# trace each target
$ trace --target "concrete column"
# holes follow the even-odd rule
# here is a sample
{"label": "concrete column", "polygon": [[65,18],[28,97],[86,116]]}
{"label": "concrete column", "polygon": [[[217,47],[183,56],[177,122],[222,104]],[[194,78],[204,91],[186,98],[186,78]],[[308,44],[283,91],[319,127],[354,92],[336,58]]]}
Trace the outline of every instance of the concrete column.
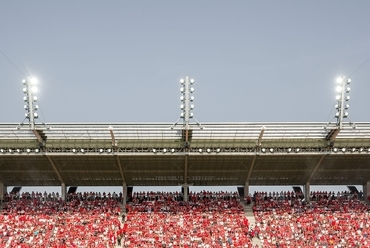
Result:
{"label": "concrete column", "polygon": [[367,183],[363,185],[363,197],[365,202],[369,203],[368,197],[370,196],[370,182],[367,182]]}
{"label": "concrete column", "polygon": [[183,196],[183,200],[184,202],[188,202],[188,198],[189,186],[187,185],[182,185]]}
{"label": "concrete column", "polygon": [[124,208],[126,208],[127,192],[127,187],[126,183],[123,183],[122,188],[122,203]]}
{"label": "concrete column", "polygon": [[[244,190],[244,198],[248,197],[249,195],[249,183],[245,183]],[[241,200],[243,200],[242,198]]]}
{"label": "concrete column", "polygon": [[310,184],[308,181],[304,186],[303,184],[304,193],[304,197],[306,202],[310,202]]}
{"label": "concrete column", "polygon": [[66,201],[66,192],[67,188],[64,182],[63,184],[62,182],[61,187],[61,197],[63,201]]}
{"label": "concrete column", "polygon": [[7,188],[4,184],[4,183],[1,182],[0,185],[0,201],[1,203],[4,199],[4,196],[7,192]]}

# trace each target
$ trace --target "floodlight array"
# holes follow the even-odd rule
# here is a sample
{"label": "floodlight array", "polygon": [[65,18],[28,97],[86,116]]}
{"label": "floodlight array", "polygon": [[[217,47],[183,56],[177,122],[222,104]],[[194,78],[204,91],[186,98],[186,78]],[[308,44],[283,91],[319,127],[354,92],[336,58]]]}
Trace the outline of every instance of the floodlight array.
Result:
{"label": "floodlight array", "polygon": [[26,154],[51,153],[72,154],[81,155],[96,154],[107,155],[128,154],[136,154],[177,155],[185,154],[203,155],[226,154],[230,155],[235,154],[259,155],[284,154],[289,155],[311,153],[324,154],[366,154],[370,153],[370,147],[261,147],[234,147],[224,148],[220,147],[216,148],[212,147],[194,147],[186,151],[182,148],[161,147],[143,148],[86,148],[82,147],[68,148],[46,148],[42,151],[38,148],[22,148],[4,147],[0,149],[0,154],[14,155],[21,154],[28,155]]}
{"label": "floodlight array", "polygon": [[23,86],[23,91],[24,95],[23,99],[25,103],[24,108],[27,112],[25,113],[25,117],[28,119],[31,126],[31,129],[34,129],[35,122],[34,120],[38,118],[38,113],[35,111],[37,111],[39,107],[36,103],[38,101],[38,97],[34,94],[37,92],[36,83],[37,85],[37,80],[34,78],[30,78],[28,79],[23,79],[22,81],[24,88]]}
{"label": "floodlight array", "polygon": [[184,123],[188,125],[189,121],[189,119],[194,117],[194,114],[190,111],[193,110],[195,106],[192,102],[193,102],[195,98],[192,94],[193,94],[195,90],[193,86],[195,82],[194,79],[189,79],[187,76],[185,79],[181,79],[180,82],[181,86],[180,90],[181,94],[180,99],[181,103],[180,107],[181,111],[180,116],[184,121]]}
{"label": "floodlight array", "polygon": [[349,93],[351,89],[350,89],[349,85],[351,84],[351,79],[346,79],[345,77],[341,77],[337,79],[338,86],[337,86],[336,90],[338,94],[336,97],[337,102],[335,106],[336,110],[335,117],[337,120],[337,124],[340,128],[341,129],[342,128],[342,124],[343,118],[348,118],[349,112],[348,114],[349,105],[348,103],[350,99]]}

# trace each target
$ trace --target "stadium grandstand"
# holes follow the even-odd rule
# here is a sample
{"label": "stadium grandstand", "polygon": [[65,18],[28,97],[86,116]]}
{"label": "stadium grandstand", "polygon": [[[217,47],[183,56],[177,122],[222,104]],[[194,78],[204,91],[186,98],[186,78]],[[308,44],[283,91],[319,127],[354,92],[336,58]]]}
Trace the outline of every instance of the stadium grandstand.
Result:
{"label": "stadium grandstand", "polygon": [[[370,194],[370,123],[347,123],[343,121],[345,117],[344,92],[339,100],[337,122],[241,123],[208,123],[190,122],[192,115],[191,81],[187,78],[182,81],[183,103],[180,123],[36,123],[36,108],[31,94],[26,87],[27,115],[28,123],[0,124],[0,195],[1,199],[0,232],[0,247],[366,247],[370,244],[368,199]],[[76,192],[78,186],[119,186],[123,189],[118,193]],[[135,186],[181,186],[181,192],[133,192]],[[192,186],[237,186],[239,191],[234,192],[220,191],[216,192],[204,191],[196,193],[188,190]],[[60,186],[60,193],[26,192],[20,193],[20,188],[25,186]],[[293,190],[286,192],[250,192],[249,186],[293,186]],[[310,185],[347,185],[349,190],[345,192],[310,191]],[[360,190],[351,185],[364,185]]]}

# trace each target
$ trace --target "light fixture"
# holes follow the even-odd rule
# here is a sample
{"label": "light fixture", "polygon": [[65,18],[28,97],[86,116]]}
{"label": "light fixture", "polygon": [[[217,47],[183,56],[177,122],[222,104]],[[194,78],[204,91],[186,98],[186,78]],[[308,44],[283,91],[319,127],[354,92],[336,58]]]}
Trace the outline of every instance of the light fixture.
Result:
{"label": "light fixture", "polygon": [[156,149],[152,149],[152,152],[155,153],[156,153]]}
{"label": "light fixture", "polygon": [[5,153],[5,150],[4,149],[0,149],[1,154],[2,153]]}
{"label": "light fixture", "polygon": [[21,150],[20,149],[16,149],[17,153],[21,153]]}
{"label": "light fixture", "polygon": [[355,152],[356,150],[356,148],[352,148],[352,152]]}
{"label": "light fixture", "polygon": [[210,147],[209,149],[208,147],[206,151],[208,152],[206,153],[208,153],[212,152],[211,151]]}
{"label": "light fixture", "polygon": [[367,151],[370,152],[370,148],[369,147]]}
{"label": "light fixture", "polygon": [[167,151],[167,149],[165,147],[163,150],[163,153],[166,153]]}
{"label": "light fixture", "polygon": [[190,83],[193,84],[194,84],[195,80],[194,79],[190,79]]}
{"label": "light fixture", "polygon": [[216,153],[219,153],[221,150],[222,149],[218,148],[216,149]]}
{"label": "light fixture", "polygon": [[333,151],[336,152],[338,151],[338,148],[333,148]]}
{"label": "light fixture", "polygon": [[296,148],[295,151],[296,153],[300,152],[300,148]]}
{"label": "light fixture", "polygon": [[77,153],[77,150],[73,148],[72,151],[73,153]]}
{"label": "light fixture", "polygon": [[35,150],[36,153],[39,153],[40,151],[37,147]]}
{"label": "light fixture", "polygon": [[290,153],[292,150],[292,148],[288,148],[287,152]]}
{"label": "light fixture", "polygon": [[264,154],[266,152],[266,148],[262,148],[261,150]]}
{"label": "light fixture", "polygon": [[26,148],[26,152],[29,153],[32,151],[28,148],[27,150]]}
{"label": "light fixture", "polygon": [[13,153],[13,150],[12,149],[8,149],[9,154],[10,153]]}
{"label": "light fixture", "polygon": [[198,149],[199,153],[202,153],[204,151],[201,149],[202,148]]}
{"label": "light fixture", "polygon": [[365,149],[361,147],[359,150],[359,152],[361,152]]}
{"label": "light fixture", "polygon": [[195,99],[194,95],[193,97],[192,95],[190,98],[190,101],[194,101]]}
{"label": "light fixture", "polygon": [[100,148],[99,151],[99,153],[103,153],[104,151],[104,149]]}
{"label": "light fixture", "polygon": [[274,149],[272,148],[271,147],[269,151],[272,153],[274,152]]}
{"label": "light fixture", "polygon": [[83,149],[80,149],[81,153],[85,153],[85,149],[81,148]]}
{"label": "light fixture", "polygon": [[345,152],[346,150],[347,149],[343,147],[342,150],[342,152]]}
{"label": "light fixture", "polygon": [[108,148],[110,149],[107,149],[107,152],[110,153],[112,152],[112,149]]}
{"label": "light fixture", "polygon": [[186,81],[184,79],[180,79],[180,83],[182,84]]}
{"label": "light fixture", "polygon": [[175,149],[173,147],[171,150],[171,153],[174,153],[175,151]]}

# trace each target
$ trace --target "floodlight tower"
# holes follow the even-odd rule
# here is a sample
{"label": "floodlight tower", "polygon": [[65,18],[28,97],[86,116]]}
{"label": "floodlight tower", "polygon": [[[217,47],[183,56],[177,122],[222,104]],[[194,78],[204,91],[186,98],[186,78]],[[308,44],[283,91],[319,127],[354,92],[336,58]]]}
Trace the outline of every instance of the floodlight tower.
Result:
{"label": "floodlight tower", "polygon": [[343,76],[344,77],[341,77],[336,80],[338,84],[337,88],[336,89],[338,93],[336,97],[337,103],[335,106],[336,110],[335,118],[337,119],[337,126],[342,130],[342,126],[343,118],[348,118],[348,112],[349,104],[347,103],[350,99],[349,93],[351,89],[350,88],[349,86],[351,82],[351,79],[347,79]]}
{"label": "floodlight tower", "polygon": [[180,82],[181,86],[180,91],[182,94],[180,98],[181,102],[180,108],[182,111],[180,115],[180,119],[182,117],[185,128],[185,129],[189,129],[189,122],[190,118],[193,118],[193,113],[189,111],[194,110],[194,105],[191,103],[193,102],[195,98],[191,95],[196,90],[192,87],[195,83],[194,79],[190,79],[190,81],[188,76],[186,76],[185,80],[181,78]]}
{"label": "floodlight tower", "polygon": [[34,78],[30,78],[26,79],[23,79],[22,82],[24,86],[23,91],[25,95],[24,95],[23,99],[25,103],[24,108],[27,112],[26,111],[25,116],[28,120],[29,118],[29,123],[32,130],[35,130],[35,121],[38,117],[38,113],[35,111],[38,109],[38,105],[34,103],[36,103],[38,99],[35,95],[33,94],[37,92],[36,83],[37,85],[37,80]]}

